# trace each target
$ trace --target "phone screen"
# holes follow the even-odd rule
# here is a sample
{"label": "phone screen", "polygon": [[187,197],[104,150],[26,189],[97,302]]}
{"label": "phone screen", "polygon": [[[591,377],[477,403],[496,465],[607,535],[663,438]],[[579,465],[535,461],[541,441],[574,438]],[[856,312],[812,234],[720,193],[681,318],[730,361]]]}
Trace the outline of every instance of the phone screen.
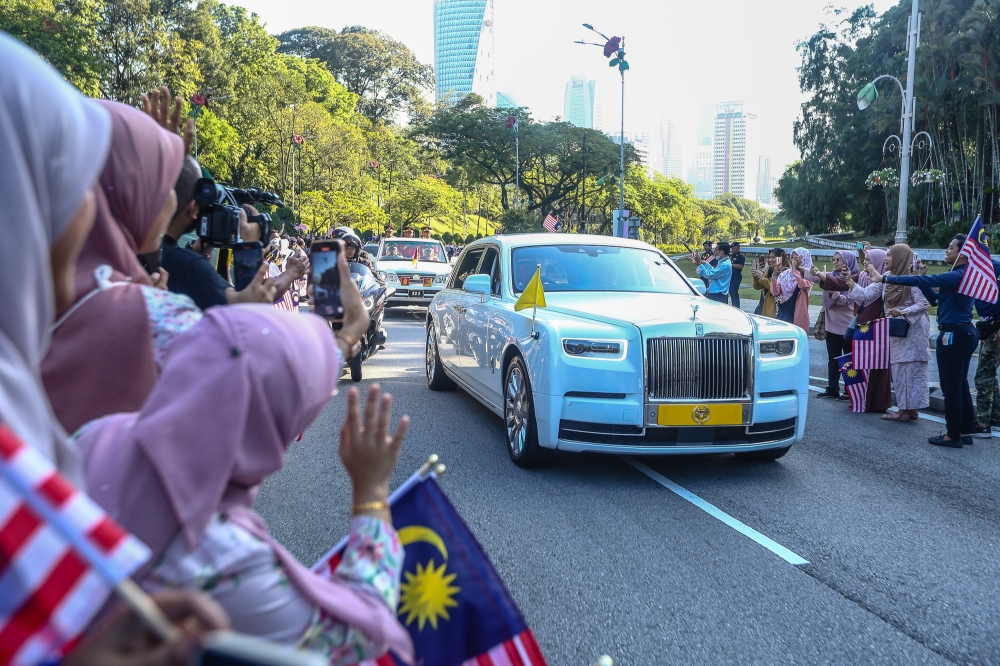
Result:
{"label": "phone screen", "polygon": [[864,244],[861,242],[857,242],[856,245],[857,249],[860,250],[864,250]]}
{"label": "phone screen", "polygon": [[233,278],[235,291],[242,291],[252,282],[263,261],[263,245],[257,241],[252,242],[241,243],[233,247],[232,251],[233,259]]}
{"label": "phone screen", "polygon": [[337,265],[340,243],[335,241],[313,241],[311,249],[312,276],[313,280],[315,313],[328,319],[337,320],[343,318],[343,309],[340,293],[340,277]]}

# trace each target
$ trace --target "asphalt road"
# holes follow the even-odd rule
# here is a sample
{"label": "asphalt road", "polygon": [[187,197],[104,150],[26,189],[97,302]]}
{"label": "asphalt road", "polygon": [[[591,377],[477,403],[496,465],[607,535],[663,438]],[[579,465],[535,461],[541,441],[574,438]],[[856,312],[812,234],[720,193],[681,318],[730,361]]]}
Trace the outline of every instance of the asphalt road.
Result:
{"label": "asphalt road", "polygon": [[[394,395],[398,412],[412,415],[412,425],[393,484],[398,484],[433,452],[449,467],[440,483],[495,563],[552,666],[589,666],[602,654],[612,655],[616,665],[830,663],[1000,663],[1000,560],[997,510],[1000,503],[1000,439],[982,440],[961,450],[933,448],[925,440],[944,428],[935,422],[884,423],[875,415],[851,415],[845,403],[812,400],[805,440],[776,463],[745,463],[728,456],[639,459],[641,463],[810,562],[796,567],[615,456],[562,454],[548,469],[525,471],[508,460],[500,420],[462,391],[435,393],[425,387],[423,310],[398,309],[388,314],[389,346],[365,365],[363,386],[376,379]],[[305,562],[313,562],[348,530],[350,487],[335,450],[345,402],[341,394],[290,451],[285,469],[264,484],[256,505],[279,540]]]}

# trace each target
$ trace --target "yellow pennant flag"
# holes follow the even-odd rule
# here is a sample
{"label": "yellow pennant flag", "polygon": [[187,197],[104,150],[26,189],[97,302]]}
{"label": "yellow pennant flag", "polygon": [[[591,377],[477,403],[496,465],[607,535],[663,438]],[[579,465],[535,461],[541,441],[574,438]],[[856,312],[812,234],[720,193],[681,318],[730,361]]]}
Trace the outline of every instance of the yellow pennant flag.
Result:
{"label": "yellow pennant flag", "polygon": [[539,266],[523,292],[515,304],[515,311],[519,311],[531,307],[539,307],[543,308],[547,307],[540,272]]}
{"label": "yellow pennant flag", "polygon": [[418,256],[416,251],[415,249],[414,253],[410,266],[410,268],[415,269],[417,268],[418,260]]}

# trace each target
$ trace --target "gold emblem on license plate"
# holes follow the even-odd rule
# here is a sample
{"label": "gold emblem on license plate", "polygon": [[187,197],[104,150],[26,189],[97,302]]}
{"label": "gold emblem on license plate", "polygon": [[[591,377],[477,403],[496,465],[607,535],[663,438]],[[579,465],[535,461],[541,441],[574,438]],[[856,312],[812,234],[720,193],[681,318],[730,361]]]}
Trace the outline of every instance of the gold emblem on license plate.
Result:
{"label": "gold emblem on license plate", "polygon": [[697,405],[692,412],[692,419],[697,423],[703,425],[711,418],[711,410],[706,405]]}

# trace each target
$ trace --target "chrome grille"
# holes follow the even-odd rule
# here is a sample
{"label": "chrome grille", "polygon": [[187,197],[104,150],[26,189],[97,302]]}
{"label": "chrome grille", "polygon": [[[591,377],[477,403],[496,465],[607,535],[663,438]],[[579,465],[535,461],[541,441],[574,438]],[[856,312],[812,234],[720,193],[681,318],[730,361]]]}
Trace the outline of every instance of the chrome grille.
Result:
{"label": "chrome grille", "polygon": [[751,339],[740,337],[705,337],[701,338],[655,338],[647,340],[646,370],[647,395],[650,400],[741,400],[751,398],[753,360]]}

